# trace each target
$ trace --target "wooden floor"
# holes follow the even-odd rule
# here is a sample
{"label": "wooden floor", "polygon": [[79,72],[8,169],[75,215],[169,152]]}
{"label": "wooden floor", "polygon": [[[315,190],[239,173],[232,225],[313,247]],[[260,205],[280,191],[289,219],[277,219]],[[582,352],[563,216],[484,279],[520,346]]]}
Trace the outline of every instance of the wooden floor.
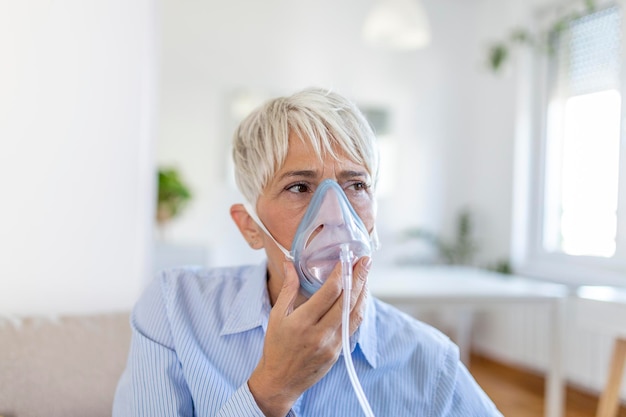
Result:
{"label": "wooden floor", "polygon": [[[544,401],[544,380],[541,376],[495,362],[489,359],[474,355],[470,361],[470,370],[477,381],[494,402],[505,417],[542,417]],[[566,394],[566,412],[564,417],[595,417],[598,398],[587,393],[568,387]],[[622,406],[618,413],[618,417],[626,417],[626,407]]]}

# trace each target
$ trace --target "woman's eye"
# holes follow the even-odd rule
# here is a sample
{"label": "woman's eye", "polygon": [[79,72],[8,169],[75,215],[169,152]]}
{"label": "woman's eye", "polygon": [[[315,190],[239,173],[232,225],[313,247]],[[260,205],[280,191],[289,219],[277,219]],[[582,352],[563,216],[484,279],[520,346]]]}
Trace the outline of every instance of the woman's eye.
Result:
{"label": "woman's eye", "polygon": [[286,190],[295,193],[306,193],[310,191],[310,189],[308,185],[303,183],[298,183],[290,186],[286,188]]}
{"label": "woman's eye", "polygon": [[367,183],[363,182],[357,182],[350,184],[348,188],[354,191],[364,191],[368,189],[369,187],[369,185]]}

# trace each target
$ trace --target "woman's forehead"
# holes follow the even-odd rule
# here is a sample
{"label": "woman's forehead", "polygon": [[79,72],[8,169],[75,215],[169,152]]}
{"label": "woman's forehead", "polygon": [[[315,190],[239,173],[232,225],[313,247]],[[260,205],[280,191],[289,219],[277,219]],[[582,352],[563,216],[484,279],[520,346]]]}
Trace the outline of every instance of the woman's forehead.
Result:
{"label": "woman's forehead", "polygon": [[313,145],[309,140],[305,140],[295,134],[290,134],[289,138],[287,154],[282,164],[276,172],[288,171],[295,169],[323,169],[329,165],[355,171],[367,171],[363,164],[349,158],[344,150],[337,146],[329,150],[321,149],[322,154],[318,155]]}

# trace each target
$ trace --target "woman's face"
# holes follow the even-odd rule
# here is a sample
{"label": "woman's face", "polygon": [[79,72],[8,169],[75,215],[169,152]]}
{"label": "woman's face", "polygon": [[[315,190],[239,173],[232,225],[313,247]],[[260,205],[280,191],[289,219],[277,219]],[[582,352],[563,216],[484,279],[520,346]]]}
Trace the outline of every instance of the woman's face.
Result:
{"label": "woman's face", "polygon": [[[375,209],[370,176],[364,166],[353,162],[339,152],[337,160],[330,155],[326,155],[323,160],[318,159],[312,147],[292,134],[289,138],[289,149],[283,165],[265,187],[258,199],[256,209],[259,217],[273,237],[285,248],[290,249],[298,226],[306,211],[317,186],[325,179],[332,179],[341,186],[353,207],[371,234],[375,220]],[[268,235],[263,234],[263,243],[267,254],[270,284],[274,281],[274,285],[282,284],[284,255]]]}

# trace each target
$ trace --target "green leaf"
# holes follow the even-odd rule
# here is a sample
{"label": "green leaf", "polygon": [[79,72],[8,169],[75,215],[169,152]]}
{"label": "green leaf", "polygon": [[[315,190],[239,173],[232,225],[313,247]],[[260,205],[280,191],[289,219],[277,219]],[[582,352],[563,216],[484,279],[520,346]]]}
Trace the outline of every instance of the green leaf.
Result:
{"label": "green leaf", "polygon": [[415,228],[408,230],[404,233],[404,238],[413,238],[425,241],[437,250],[440,260],[446,264],[460,265],[465,264],[467,265],[472,263],[474,256],[478,250],[478,246],[472,237],[473,225],[470,211],[466,209],[460,213],[457,218],[456,229],[456,235],[454,239],[450,241],[445,241],[430,231],[420,228]]}
{"label": "green leaf", "polygon": [[597,2],[594,0],[581,0],[584,7],[583,11],[577,11],[560,16],[555,22],[544,31],[532,32],[527,29],[521,28],[517,28],[513,29],[508,37],[502,42],[494,44],[488,51],[488,62],[490,67],[494,72],[498,72],[509,58],[512,48],[515,46],[526,44],[532,46],[542,53],[553,55],[555,46],[550,43],[563,32],[567,30],[574,21],[588,14],[595,12],[597,8]]}
{"label": "green leaf", "polygon": [[178,171],[174,169],[162,168],[158,170],[157,211],[157,220],[161,222],[166,221],[178,215],[182,209],[192,197],[192,195],[187,186],[183,181]]}
{"label": "green leaf", "polygon": [[491,47],[489,55],[489,63],[491,68],[495,71],[499,70],[502,67],[508,56],[508,49],[505,44],[500,43],[495,45]]}

